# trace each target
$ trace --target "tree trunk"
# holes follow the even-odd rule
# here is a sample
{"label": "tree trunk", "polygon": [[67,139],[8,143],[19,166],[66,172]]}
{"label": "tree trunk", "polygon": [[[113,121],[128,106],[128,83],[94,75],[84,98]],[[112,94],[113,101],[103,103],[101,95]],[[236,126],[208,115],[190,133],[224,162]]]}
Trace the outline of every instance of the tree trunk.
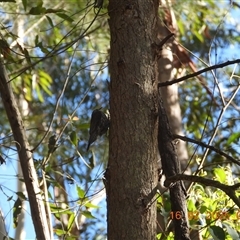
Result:
{"label": "tree trunk", "polygon": [[109,86],[110,96],[110,109],[111,121],[109,142],[110,146],[108,167],[105,174],[106,180],[105,184],[107,193],[108,223],[108,240],[131,239],[156,239],[156,205],[155,196],[157,185],[157,102],[157,81],[156,72],[157,60],[152,50],[152,46],[156,39],[156,29],[158,2],[147,0],[133,0],[129,1],[109,0],[109,6],[111,41],[110,66],[111,81]]}
{"label": "tree trunk", "polygon": [[[169,86],[163,87],[160,88],[163,102],[170,126],[173,134],[183,135],[182,126],[182,118],[180,105],[179,101],[178,90],[178,84],[174,84]],[[173,43],[174,39],[172,37],[163,48],[161,53],[161,57],[158,62],[158,76],[159,82],[164,82],[173,80],[177,76],[176,74],[178,69],[174,66],[174,54],[176,54],[176,50]],[[164,18],[159,21],[158,28],[158,37],[160,41],[169,34],[171,29],[172,32],[177,33],[178,31],[175,15],[171,6],[171,1],[161,1],[161,5],[162,9],[165,9],[165,13]],[[185,174],[190,174],[191,170],[187,167],[189,158],[185,141],[179,140],[178,141],[176,148],[178,160],[181,166],[181,171],[184,171]],[[165,224],[162,216],[158,213],[158,222],[160,227],[158,232],[162,232]],[[191,233],[191,240],[200,240],[201,237],[198,231],[193,230]],[[160,187],[161,192],[165,191],[163,184],[162,183]],[[161,178],[161,183],[165,180]]]}
{"label": "tree trunk", "polygon": [[[172,176],[177,175],[180,171],[180,164],[178,158],[175,144],[173,141],[172,133],[167,114],[165,109],[163,103],[161,95],[161,91],[159,91],[159,120],[158,145],[161,158],[163,172],[167,179]],[[190,240],[189,236],[188,217],[186,202],[185,190],[182,181],[178,181],[170,185],[165,183],[165,186],[168,187],[170,192],[171,212],[174,225],[174,235],[175,233],[174,240]]]}
{"label": "tree trunk", "polygon": [[[24,227],[24,225],[26,221],[26,210],[22,211],[21,212],[18,217],[18,222],[15,233],[15,239],[23,240],[26,239],[26,231]],[[14,23],[13,33],[17,35],[18,37],[18,44],[23,48],[24,48],[23,44],[24,40],[24,21],[22,15],[19,15],[15,24]],[[27,196],[26,187],[25,183],[22,181],[23,175],[21,165],[19,160],[17,163],[17,166],[19,179],[17,179],[17,191],[22,193],[26,196]],[[24,97],[23,94],[19,94],[17,101],[18,101],[18,106],[21,113],[24,118],[29,115],[29,107],[28,103]],[[22,201],[21,206],[22,209],[27,209],[27,205],[26,201]],[[20,0],[17,6],[17,11],[21,12],[20,4]]]}
{"label": "tree trunk", "polygon": [[44,207],[44,203],[42,199],[36,172],[32,156],[32,152],[30,150],[30,146],[27,140],[26,134],[22,119],[15,99],[5,67],[1,59],[0,61],[0,90],[2,99],[7,116],[11,127],[18,152],[19,157],[24,179],[25,184],[27,189],[32,218],[36,234],[36,238],[41,240],[50,239],[50,237],[46,220],[46,215]]}

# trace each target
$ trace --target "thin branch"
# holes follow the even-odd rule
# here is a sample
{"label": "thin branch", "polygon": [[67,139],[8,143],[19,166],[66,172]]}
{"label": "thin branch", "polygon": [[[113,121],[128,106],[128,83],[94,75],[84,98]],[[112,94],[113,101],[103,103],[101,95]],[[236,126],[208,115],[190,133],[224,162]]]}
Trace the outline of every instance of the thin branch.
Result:
{"label": "thin branch", "polygon": [[172,33],[170,33],[170,34],[165,37],[165,38],[161,40],[161,42],[157,44],[159,48],[160,47],[162,50],[163,45],[172,37],[175,35]]}
{"label": "thin branch", "polygon": [[158,43],[155,43],[155,41],[152,45],[152,48],[154,52],[155,56],[160,57],[161,54],[160,54],[162,50],[163,45],[173,36],[175,35],[172,33],[171,33],[164,38]]}
{"label": "thin branch", "polygon": [[236,60],[229,61],[219,64],[214,65],[203,69],[196,72],[174,80],[170,81],[163,82],[158,84],[158,87],[169,86],[183,81],[197,76],[203,73],[210,71],[214,69],[226,67],[226,66],[238,63],[240,63],[240,59],[236,59]]}
{"label": "thin branch", "polygon": [[[229,7],[226,9],[222,19],[221,20],[217,26],[215,33],[212,39],[211,40],[208,54],[209,58],[209,64],[212,65],[211,62],[212,57],[211,56],[212,50],[214,46],[215,48],[215,64],[217,61],[216,54],[217,48],[216,39],[219,34],[221,27],[225,21],[227,16],[228,15],[231,8],[232,8],[232,4],[230,2],[230,7]],[[215,90],[215,86],[216,86],[219,92],[221,100],[225,107],[225,100],[221,89],[220,86],[218,79],[216,76],[216,71],[211,70],[212,75],[215,82],[214,87]]]}
{"label": "thin branch", "polygon": [[227,154],[219,149],[215,148],[215,147],[204,143],[200,141],[189,138],[185,136],[182,136],[175,134],[174,133],[173,137],[176,138],[180,139],[184,141],[193,143],[198,145],[209,149],[219,154],[219,155],[223,156],[227,159],[236,164],[240,166],[240,161],[237,160]]}
{"label": "thin branch", "polygon": [[[238,85],[232,95],[227,103],[225,104],[220,113],[216,124],[215,125],[214,131],[213,134],[208,142],[208,145],[211,145],[217,133],[223,116],[226,110],[233,100],[238,92],[240,88],[240,85]],[[201,162],[198,167],[198,169],[202,168],[202,167],[204,163],[209,150],[210,149],[206,149],[205,153],[203,155]]]}
{"label": "thin branch", "polygon": [[[209,147],[212,144],[213,140],[215,137],[217,133],[223,116],[226,110],[231,103],[235,97],[240,88],[240,85],[238,85],[234,91],[228,102],[226,104],[225,103],[223,108],[222,108],[216,123],[215,126],[213,134],[207,144]],[[209,151],[209,148],[207,148],[204,153],[200,163],[197,168],[196,173],[197,174],[203,166],[204,163],[207,155]],[[187,190],[188,193],[191,188],[192,186],[192,184],[190,184]]]}
{"label": "thin branch", "polygon": [[179,175],[172,176],[167,178],[166,180],[166,184],[169,184],[176,181],[183,180],[193,182],[197,182],[204,185],[209,186],[220,189],[221,190],[227,194],[234,202],[240,209],[240,201],[238,197],[236,196],[235,191],[240,188],[240,183],[239,183],[232,185],[226,185],[214,180],[208,179],[198,176],[194,176],[182,174],[177,174]]}

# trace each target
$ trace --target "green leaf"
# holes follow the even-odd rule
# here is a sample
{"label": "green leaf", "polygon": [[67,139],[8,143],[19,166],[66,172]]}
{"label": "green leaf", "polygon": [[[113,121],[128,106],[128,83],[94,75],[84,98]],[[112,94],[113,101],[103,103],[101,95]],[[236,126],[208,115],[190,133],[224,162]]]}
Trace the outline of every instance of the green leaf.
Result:
{"label": "green leaf", "polygon": [[26,60],[29,65],[33,64],[31,62],[31,58],[27,49],[25,47],[23,51],[23,52]]}
{"label": "green leaf", "polygon": [[81,187],[77,186],[76,185],[77,191],[77,193],[80,199],[86,198],[84,197],[86,196],[85,192]]}
{"label": "green leaf", "polygon": [[86,211],[81,212],[81,214],[85,216],[86,218],[91,219],[95,219],[95,218],[92,214],[91,212],[86,210]]}
{"label": "green leaf", "polygon": [[225,233],[222,228],[221,228],[217,226],[210,226],[209,229],[209,231],[212,236],[214,240],[225,240]]}
{"label": "green leaf", "polygon": [[52,94],[52,92],[50,91],[52,80],[51,76],[45,72],[40,70],[39,71],[39,84],[44,91],[49,95],[51,96]]}
{"label": "green leaf", "polygon": [[27,199],[24,193],[22,192],[16,192],[16,194],[17,194],[20,199],[21,197],[21,200],[27,200]]}
{"label": "green leaf", "polygon": [[37,34],[34,41],[35,43],[36,48],[37,47],[39,43],[39,36]]}
{"label": "green leaf", "polygon": [[70,134],[70,139],[72,143],[76,146],[77,146],[78,142],[78,140],[77,135],[75,131],[72,131]]}
{"label": "green leaf", "polygon": [[36,85],[35,89],[39,100],[40,102],[44,102],[44,99],[42,93],[41,93],[39,85]]}
{"label": "green leaf", "polygon": [[27,0],[22,0],[22,2],[25,12],[27,8]]}
{"label": "green leaf", "polygon": [[54,13],[65,12],[65,10],[61,9],[54,9],[48,8],[50,9],[47,9],[45,13]]}
{"label": "green leaf", "polygon": [[161,239],[161,237],[163,233],[159,233],[158,235],[157,233],[157,240]]}
{"label": "green leaf", "polygon": [[46,9],[46,8],[38,6],[36,7],[34,7],[30,9],[29,14],[34,15],[40,15],[45,13]]}
{"label": "green leaf", "polygon": [[92,170],[94,168],[96,160],[95,162],[95,154],[93,153],[89,160],[89,164]]}
{"label": "green leaf", "polygon": [[201,206],[199,211],[202,215],[203,214],[207,212],[207,207],[203,205],[204,206]]}
{"label": "green leaf", "polygon": [[177,23],[178,27],[179,30],[182,35],[184,35],[184,30],[185,32],[183,22],[182,21],[178,21]]}
{"label": "green leaf", "polygon": [[[64,239],[67,240],[74,240],[78,239],[79,236],[73,235],[71,233],[71,236],[64,236]],[[69,233],[68,232],[68,234],[69,234]]]}
{"label": "green leaf", "polygon": [[69,206],[67,205],[66,204],[65,208],[60,207],[53,203],[48,204],[50,205],[50,208],[52,212],[55,212],[55,214],[58,213],[63,214],[67,214],[71,215],[72,213],[73,212],[69,210]]}
{"label": "green leaf", "polygon": [[18,197],[14,204],[13,209],[13,218],[14,228],[16,228],[18,224],[18,217],[21,212],[22,208],[22,200]]}
{"label": "green leaf", "polygon": [[224,183],[226,179],[226,174],[224,170],[225,169],[219,168],[215,168],[214,171],[214,173],[216,177],[219,182]]}
{"label": "green leaf", "polygon": [[38,42],[37,47],[39,47],[43,53],[44,53],[48,54],[49,52],[49,50],[45,47],[44,47],[42,42]]}
{"label": "green leaf", "polygon": [[70,17],[67,15],[63,13],[56,13],[56,15],[65,20],[69,22],[73,22],[74,20]]}
{"label": "green leaf", "polygon": [[91,203],[92,202],[86,202],[88,203],[84,204],[85,207],[90,208],[99,209],[100,207]]}
{"label": "green leaf", "polygon": [[72,211],[72,213],[69,218],[68,221],[68,223],[67,228],[69,232],[72,228],[74,224],[75,219],[75,215]]}
{"label": "green leaf", "polygon": [[46,10],[46,8],[42,7],[43,3],[42,0],[36,7],[32,7],[29,12],[29,14],[34,15],[38,15],[45,14]]}
{"label": "green leaf", "polygon": [[44,71],[39,70],[39,73],[40,77],[46,79],[46,80],[49,86],[49,83],[52,83],[52,79],[50,75]]}
{"label": "green leaf", "polygon": [[56,235],[61,236],[67,234],[67,231],[66,231],[62,229],[55,229],[54,231]]}
{"label": "green leaf", "polygon": [[223,226],[225,226],[227,231],[230,236],[231,236],[232,240],[239,240],[240,238],[240,237],[237,231],[230,226],[229,224],[225,223],[223,223]]}
{"label": "green leaf", "polygon": [[196,210],[196,207],[192,199],[189,199],[188,204],[188,210],[192,212]]}
{"label": "green leaf", "polygon": [[234,142],[238,141],[240,137],[240,132],[236,132],[236,133],[231,134],[227,141],[228,146],[229,145]]}
{"label": "green leaf", "polygon": [[7,200],[7,201],[11,201],[13,197],[14,196],[10,196]]}
{"label": "green leaf", "polygon": [[79,129],[83,129],[88,130],[90,126],[90,124],[88,123],[83,123],[78,125]]}
{"label": "green leaf", "polygon": [[54,25],[51,18],[50,17],[46,15],[46,17],[51,27],[54,27]]}

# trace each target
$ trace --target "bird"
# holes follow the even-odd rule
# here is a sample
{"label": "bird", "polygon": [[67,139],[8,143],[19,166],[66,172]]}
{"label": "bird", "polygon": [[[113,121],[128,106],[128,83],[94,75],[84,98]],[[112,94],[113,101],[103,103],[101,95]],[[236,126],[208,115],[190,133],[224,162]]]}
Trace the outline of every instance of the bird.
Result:
{"label": "bird", "polygon": [[106,133],[110,125],[110,121],[109,117],[107,117],[105,113],[100,110],[101,108],[99,109],[95,109],[92,113],[90,123],[89,138],[87,147],[87,151],[88,151],[91,144],[96,140],[98,136],[101,136]]}

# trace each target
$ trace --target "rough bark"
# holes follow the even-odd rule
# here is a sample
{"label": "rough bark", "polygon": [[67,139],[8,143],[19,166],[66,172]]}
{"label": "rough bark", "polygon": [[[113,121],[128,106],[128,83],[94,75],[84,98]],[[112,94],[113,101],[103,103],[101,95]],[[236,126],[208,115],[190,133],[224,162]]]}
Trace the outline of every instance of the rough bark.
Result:
{"label": "rough bark", "polygon": [[[180,105],[179,101],[178,90],[178,84],[173,84],[168,86],[161,86],[160,88],[163,104],[167,115],[171,130],[172,134],[183,135],[182,126],[182,118]],[[161,53],[161,57],[158,62],[158,75],[159,83],[172,81],[177,75],[178,70],[177,67],[179,63],[175,61],[181,56],[177,56],[175,51],[177,46],[176,41],[174,45],[174,38],[171,38],[163,48]],[[165,11],[165,19],[161,19],[158,24],[158,36],[159,40],[161,40],[170,33],[170,30],[177,35],[178,29],[176,20],[174,12],[171,6],[171,0],[161,0],[161,9]],[[179,140],[176,147],[177,155],[181,167],[181,171],[185,173],[190,174],[191,172],[188,166],[189,157],[185,141]],[[200,233],[194,230],[191,233],[191,240],[200,240],[201,238]],[[161,227],[160,227],[159,231],[164,228],[164,223],[162,215],[158,215],[158,222]],[[160,185],[160,190],[162,189],[162,185]],[[164,181],[163,177],[160,181]]]}
{"label": "rough bark", "polygon": [[155,56],[152,50],[152,46],[156,39],[156,27],[158,2],[150,0],[132,0],[128,1],[110,0],[108,9],[110,18],[109,22],[111,35],[110,69],[111,81],[109,86],[110,96],[110,109],[111,121],[109,141],[109,161],[105,176],[106,180],[107,205],[108,239],[110,240],[155,239],[156,237],[156,205],[155,196],[157,185],[157,90],[157,82],[155,69],[157,61]]}
{"label": "rough bark", "polygon": [[48,226],[45,220],[46,216],[44,207],[44,203],[41,196],[41,192],[39,188],[37,176],[34,166],[32,155],[27,139],[26,134],[21,116],[15,100],[5,68],[1,60],[0,62],[0,90],[5,110],[7,114],[10,123],[17,149],[25,183],[26,185],[31,212],[31,214],[36,234],[37,239],[45,240],[43,239],[49,240],[50,238],[48,230]]}
{"label": "rough bark", "polygon": [[[163,172],[166,178],[177,175],[180,171],[180,164],[178,158],[175,144],[174,144],[171,130],[167,115],[161,97],[161,91],[159,91],[159,119],[158,142],[158,146],[161,158]],[[169,188],[172,213],[171,216],[174,223],[174,232],[175,234],[174,239],[179,240],[189,240],[188,215],[186,205],[186,198],[182,181],[178,181],[170,185],[165,186]]]}

